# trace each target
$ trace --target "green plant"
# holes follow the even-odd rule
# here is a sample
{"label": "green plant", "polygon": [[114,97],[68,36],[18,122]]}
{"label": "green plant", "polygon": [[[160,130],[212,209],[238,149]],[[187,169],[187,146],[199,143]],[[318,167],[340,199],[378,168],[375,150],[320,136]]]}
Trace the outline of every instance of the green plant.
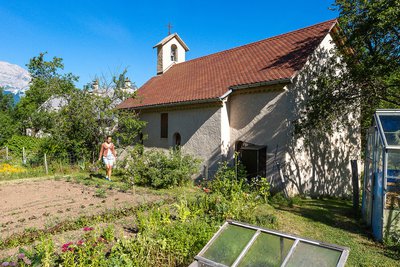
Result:
{"label": "green plant", "polygon": [[138,146],[131,150],[130,155],[121,163],[122,174],[124,181],[130,185],[135,184],[153,187],[158,189],[163,188],[169,188],[188,184],[191,180],[191,176],[197,172],[199,167],[199,161],[191,156],[183,154],[179,149],[170,149],[168,153],[157,150],[143,151],[142,147]]}
{"label": "green plant", "polygon": [[266,204],[268,200],[268,198],[270,195],[270,184],[267,179],[268,178],[262,177],[257,177],[259,176],[252,178],[251,182],[252,188],[264,201]]}
{"label": "green plant", "polygon": [[95,192],[94,196],[100,198],[106,198],[107,196],[106,190],[103,188],[98,188]]}
{"label": "green plant", "polygon": [[181,222],[184,222],[190,217],[191,213],[190,209],[188,208],[188,204],[186,199],[180,199],[180,201],[179,203],[175,203],[174,206],[176,208],[177,212],[177,216]]}
{"label": "green plant", "polygon": [[43,139],[27,136],[17,135],[13,135],[6,143],[6,145],[12,153],[18,156],[21,156],[24,148],[26,153],[37,152],[39,151],[40,147],[43,142]]}

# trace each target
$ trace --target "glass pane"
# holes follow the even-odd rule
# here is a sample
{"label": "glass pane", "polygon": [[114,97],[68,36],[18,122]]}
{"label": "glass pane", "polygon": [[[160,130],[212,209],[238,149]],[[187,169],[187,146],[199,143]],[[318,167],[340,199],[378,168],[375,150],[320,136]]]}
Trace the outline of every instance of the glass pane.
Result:
{"label": "glass pane", "polygon": [[400,209],[400,151],[393,152],[388,152],[387,177],[387,188],[385,208],[388,209]]}
{"label": "glass pane", "polygon": [[270,234],[265,233],[261,233],[256,240],[240,263],[238,267],[243,267],[247,266],[252,267],[259,267],[263,266],[267,267],[272,266],[280,266],[288,253],[294,242],[294,240]]}
{"label": "glass pane", "polygon": [[385,134],[386,140],[389,146],[390,145],[400,145],[400,116],[392,115],[380,115],[379,117],[381,121],[382,127]]}
{"label": "glass pane", "polygon": [[215,262],[224,264],[229,266],[233,264],[241,252],[254,235],[256,231],[255,230],[242,227],[234,225],[228,225],[211,245],[204,253],[202,256]]}
{"label": "glass pane", "polygon": [[395,151],[397,152],[389,152],[388,155],[388,160],[387,173],[388,179],[391,178],[396,179],[400,179],[400,151]]}
{"label": "glass pane", "polygon": [[296,247],[294,252],[290,258],[286,266],[301,267],[308,267],[313,266],[324,267],[337,266],[339,260],[342,252],[335,250],[306,243],[300,242]]}

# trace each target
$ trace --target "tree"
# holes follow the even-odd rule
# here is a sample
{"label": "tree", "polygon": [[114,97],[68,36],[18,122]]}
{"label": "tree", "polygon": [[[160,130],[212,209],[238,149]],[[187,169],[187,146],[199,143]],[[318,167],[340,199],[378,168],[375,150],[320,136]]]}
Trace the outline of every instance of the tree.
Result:
{"label": "tree", "polygon": [[12,111],[14,103],[13,96],[10,94],[6,94],[5,95],[4,90],[1,86],[0,88],[0,112],[5,112],[9,113]]}
{"label": "tree", "polygon": [[118,116],[118,122],[117,129],[115,132],[115,136],[119,141],[120,145],[125,146],[133,145],[136,142],[141,140],[138,139],[142,139],[145,137],[141,136],[142,131],[147,122],[139,120],[138,114],[134,111],[126,110],[121,110],[117,112]]}
{"label": "tree", "polygon": [[12,117],[13,109],[13,98],[11,94],[5,94],[3,88],[0,87],[0,126],[1,124],[0,131],[0,146],[4,144],[16,131],[16,124]]}
{"label": "tree", "polygon": [[121,74],[113,77],[111,82],[107,82],[104,76],[98,89],[91,91],[89,85],[82,90],[73,90],[67,96],[67,105],[63,106],[54,116],[54,123],[49,131],[51,136],[46,148],[46,152],[50,154],[67,155],[74,160],[90,159],[93,155],[97,156],[99,145],[104,139],[105,135],[114,134],[122,146],[133,144],[145,123],[138,119],[138,116],[131,112],[120,112],[115,109],[116,105],[126,98],[127,94],[123,89],[124,85],[126,70]]}
{"label": "tree", "polygon": [[[339,13],[339,24],[340,30],[335,36],[338,49],[335,56],[319,74],[319,78],[315,82],[314,88],[310,93],[306,106],[296,123],[296,132],[302,134],[316,128],[327,130],[332,130],[332,120],[343,117],[356,108],[361,108],[361,123],[364,137],[365,130],[370,126],[372,115],[376,108],[400,108],[400,1],[396,0],[381,1],[377,0],[336,0],[335,6]],[[338,74],[337,70],[342,70]]]}
{"label": "tree", "polygon": [[[25,129],[30,128],[34,134],[41,131],[46,138],[42,145],[41,152],[45,152],[50,156],[63,158],[67,157],[76,162],[85,159],[89,160],[97,150],[105,135],[118,131],[117,135],[124,145],[134,141],[144,124],[133,113],[129,114],[121,113],[115,109],[116,105],[128,96],[125,89],[126,69],[121,74],[113,76],[111,82],[107,82],[104,78],[99,90],[91,91],[87,85],[83,90],[77,89],[74,84],[79,78],[70,73],[60,74],[64,67],[61,58],[55,57],[50,61],[45,60],[45,53],[41,53],[38,57],[33,57],[27,65],[32,78],[30,88],[17,106],[15,112],[15,118],[22,123],[21,132],[25,135]],[[63,104],[54,109],[48,107],[47,103],[56,98]],[[6,122],[6,118],[0,117],[1,122]],[[0,94],[0,105],[2,99]]]}
{"label": "tree", "polygon": [[45,58],[46,53],[40,53],[38,57],[33,57],[27,65],[30,74],[32,78],[29,90],[26,91],[26,94],[17,105],[15,114],[17,119],[21,122],[21,132],[24,133],[27,128],[33,129],[32,130],[35,135],[39,130],[46,131],[52,127],[53,120],[52,119],[51,113],[41,107],[49,98],[55,95],[63,96],[70,94],[77,90],[74,84],[79,78],[70,73],[64,74],[59,73],[65,68],[62,62],[62,58],[55,57],[50,61],[46,61]]}

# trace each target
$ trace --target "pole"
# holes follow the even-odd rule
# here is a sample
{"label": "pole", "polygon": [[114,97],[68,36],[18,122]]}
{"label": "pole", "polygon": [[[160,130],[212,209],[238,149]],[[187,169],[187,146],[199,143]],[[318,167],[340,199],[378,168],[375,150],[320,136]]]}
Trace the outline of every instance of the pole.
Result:
{"label": "pole", "polygon": [[60,157],[59,161],[60,167],[60,172],[63,173],[63,169],[62,160]]}
{"label": "pole", "polygon": [[5,147],[6,151],[6,160],[10,159],[9,158],[8,152],[9,154],[8,150],[8,146]]}
{"label": "pole", "polygon": [[353,193],[353,210],[354,208],[356,218],[358,217],[359,201],[359,192],[358,173],[357,160],[351,160],[352,177]]}
{"label": "pole", "polygon": [[237,181],[238,178],[238,154],[236,151],[234,155],[235,165],[235,177]]}
{"label": "pole", "polygon": [[44,155],[44,159],[45,171],[46,175],[48,175],[48,165],[47,161],[46,152]]}
{"label": "pole", "polygon": [[23,148],[23,152],[22,150],[23,154],[22,156],[23,156],[22,160],[24,165],[26,165],[26,154],[24,146]]}

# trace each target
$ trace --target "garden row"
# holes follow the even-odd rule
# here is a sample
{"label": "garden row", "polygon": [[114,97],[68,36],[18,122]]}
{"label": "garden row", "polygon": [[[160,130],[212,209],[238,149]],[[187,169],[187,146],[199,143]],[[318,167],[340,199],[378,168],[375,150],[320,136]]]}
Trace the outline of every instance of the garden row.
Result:
{"label": "garden row", "polygon": [[[263,179],[248,183],[245,177],[236,175],[235,168],[222,164],[213,181],[205,181],[189,194],[184,194],[166,202],[162,202],[152,205],[143,205],[136,209],[84,218],[61,225],[56,230],[38,233],[30,240],[26,237],[16,236],[2,244],[2,248],[13,245],[33,242],[36,238],[42,241],[29,249],[21,249],[18,254],[3,260],[3,264],[17,264],[21,266],[55,266],[60,264],[64,266],[188,266],[195,255],[206,243],[226,219],[233,219],[265,226],[272,225],[275,221],[274,216],[258,213],[269,194],[268,183]],[[133,215],[136,223],[130,227],[137,233],[131,238],[122,238],[116,234],[113,227],[108,227],[103,230],[91,228],[99,222],[111,222],[114,218]],[[55,246],[51,239],[51,235],[57,231],[84,228],[83,235],[76,240],[71,240],[60,247]],[[138,180],[138,175],[134,181],[149,184],[146,179]],[[180,157],[179,162],[187,167],[184,159]],[[181,185],[181,181],[174,181],[173,185]],[[164,168],[164,172],[171,172],[170,168]],[[162,156],[157,157],[162,162]],[[165,160],[172,157],[166,156]]]}

